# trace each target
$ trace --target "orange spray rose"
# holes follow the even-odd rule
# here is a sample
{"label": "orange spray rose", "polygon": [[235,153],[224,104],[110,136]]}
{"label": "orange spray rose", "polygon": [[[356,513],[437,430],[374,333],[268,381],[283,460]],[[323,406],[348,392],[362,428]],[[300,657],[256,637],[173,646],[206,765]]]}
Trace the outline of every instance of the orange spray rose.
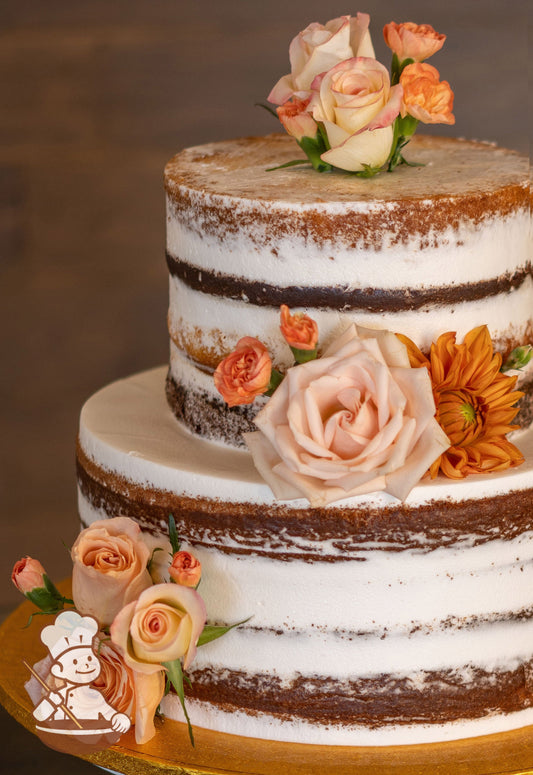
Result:
{"label": "orange spray rose", "polygon": [[400,77],[400,83],[403,88],[403,97],[401,111],[402,117],[409,115],[422,122],[428,124],[442,123],[447,124],[455,124],[455,118],[452,112],[454,95],[448,82],[440,80],[439,71],[431,65],[421,63],[406,65]]}
{"label": "orange spray rose", "polygon": [[201,579],[201,563],[196,557],[187,551],[181,550],[174,554],[169,570],[170,577],[178,584],[189,587],[196,587]]}
{"label": "orange spray rose", "polygon": [[428,58],[441,49],[446,39],[445,35],[437,33],[431,25],[424,24],[420,25],[410,22],[399,24],[392,22],[384,26],[383,32],[386,44],[397,56],[400,62],[409,58],[419,62]]}
{"label": "orange spray rose", "polygon": [[25,557],[15,563],[11,577],[14,584],[20,592],[26,595],[35,589],[39,589],[45,586],[44,578],[45,574],[45,570],[40,562],[30,557]]}
{"label": "orange spray rose", "polygon": [[240,339],[234,351],[219,363],[214,375],[215,386],[230,407],[242,404],[251,404],[256,397],[265,393],[269,386],[272,367],[271,359],[264,345],[258,340],[252,337],[245,337]]}
{"label": "orange spray rose", "polygon": [[301,311],[291,315],[290,308],[286,305],[281,305],[280,310],[281,323],[280,328],[282,334],[290,347],[301,350],[315,350],[318,340],[318,327],[315,321]]}

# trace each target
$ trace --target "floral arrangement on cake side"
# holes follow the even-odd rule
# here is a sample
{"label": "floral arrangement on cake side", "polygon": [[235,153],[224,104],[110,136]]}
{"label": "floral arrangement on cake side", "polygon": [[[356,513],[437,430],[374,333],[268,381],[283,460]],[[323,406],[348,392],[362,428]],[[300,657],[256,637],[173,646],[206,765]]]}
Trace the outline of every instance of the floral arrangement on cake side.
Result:
{"label": "floral arrangement on cake side", "polygon": [[[66,607],[96,620],[99,629],[95,637],[95,648],[103,669],[94,685],[115,709],[129,718],[135,727],[135,738],[138,745],[148,742],[155,734],[154,719],[164,695],[173,687],[180,700],[188,725],[191,742],[194,746],[193,733],[186,707],[184,683],[189,680],[186,675],[199,647],[220,637],[243,622],[228,626],[208,625],[205,602],[197,591],[202,575],[201,563],[192,553],[181,549],[173,518],[169,519],[169,540],[143,532],[137,523],[125,516],[95,522],[80,533],[70,551],[73,563],[72,582],[72,599],[64,597],[54,585],[38,560],[26,556],[14,564],[12,580],[18,590],[44,614],[57,614]],[[41,685],[53,689],[52,659],[46,657],[32,668]]]}
{"label": "floral arrangement on cake side", "polygon": [[[376,58],[369,30],[370,16],[365,13],[357,13],[356,17],[344,16],[328,21],[325,25],[312,22],[292,40],[289,49],[291,72],[280,79],[269,94],[268,101],[277,106],[276,113],[284,128],[296,141],[316,170],[322,172],[335,168],[356,173],[359,177],[370,177],[385,169],[391,171],[400,164],[408,163],[403,156],[403,150],[420,124],[454,124],[453,107],[453,92],[447,81],[441,81],[438,69],[424,61],[441,49],[447,37],[426,24],[389,22],[383,29],[385,41],[393,53],[390,73]],[[307,163],[300,159],[281,166]]]}
{"label": "floral arrangement on cake side", "polygon": [[506,435],[519,427],[512,424],[518,410],[516,404],[523,394],[515,389],[517,377],[503,372],[524,367],[532,357],[531,346],[516,348],[505,363],[495,350],[487,326],[479,326],[468,333],[460,344],[452,332],[441,335],[425,356],[409,338],[388,331],[363,328],[352,324],[318,356],[318,329],[315,321],[302,312],[291,313],[286,305],[281,306],[280,330],[296,361],[284,374],[275,369],[265,345],[250,336],[240,340],[234,351],[221,361],[214,374],[215,386],[229,406],[252,403],[258,395],[271,396],[253,420],[258,430],[243,435],[256,467],[277,498],[286,499],[307,498],[312,506],[323,506],[343,498],[382,491],[402,500],[426,474],[434,478],[440,473],[457,480],[471,474],[501,471],[522,464],[524,457]]}

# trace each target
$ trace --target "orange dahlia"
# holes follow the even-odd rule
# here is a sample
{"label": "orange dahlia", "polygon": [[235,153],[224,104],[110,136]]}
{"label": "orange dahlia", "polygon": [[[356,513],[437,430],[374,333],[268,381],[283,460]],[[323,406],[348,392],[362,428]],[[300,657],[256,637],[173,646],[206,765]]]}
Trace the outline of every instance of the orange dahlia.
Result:
{"label": "orange dahlia", "polygon": [[436,418],[447,435],[451,445],[428,469],[433,479],[440,472],[451,478],[460,479],[472,473],[496,472],[519,465],[524,459],[518,449],[506,438],[506,434],[520,426],[511,424],[518,411],[515,405],[524,393],[514,390],[517,377],[501,374],[502,355],[494,352],[492,340],[486,326],[479,326],[465,336],[462,344],[457,344],[455,332],[442,334],[431,346],[429,357],[425,356],[411,340],[402,335],[397,335],[408,349],[411,367],[426,366],[431,377],[436,407]]}

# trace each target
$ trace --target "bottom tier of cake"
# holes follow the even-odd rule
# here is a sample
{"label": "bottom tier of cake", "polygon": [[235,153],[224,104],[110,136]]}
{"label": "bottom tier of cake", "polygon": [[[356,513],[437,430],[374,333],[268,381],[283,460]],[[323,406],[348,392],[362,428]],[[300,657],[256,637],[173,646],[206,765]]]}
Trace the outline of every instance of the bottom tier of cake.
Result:
{"label": "bottom tier of cake", "polygon": [[[112,384],[93,396],[82,409],[78,449],[79,508],[83,526],[101,518],[127,514],[153,533],[165,532],[170,512],[174,517],[185,548],[190,548],[203,563],[200,592],[206,603],[210,623],[227,624],[250,619],[221,639],[200,648],[190,671],[186,698],[193,725],[260,738],[333,745],[382,745],[438,741],[494,733],[533,724],[533,430],[515,438],[527,461],[522,466],[499,476],[475,476],[457,483],[444,479],[421,482],[403,504],[383,494],[350,499],[324,509],[310,508],[305,501],[278,503],[258,476],[248,453],[197,439],[177,423],[165,400],[165,368],[159,368]],[[171,695],[164,700],[164,713],[180,719],[179,701]]]}

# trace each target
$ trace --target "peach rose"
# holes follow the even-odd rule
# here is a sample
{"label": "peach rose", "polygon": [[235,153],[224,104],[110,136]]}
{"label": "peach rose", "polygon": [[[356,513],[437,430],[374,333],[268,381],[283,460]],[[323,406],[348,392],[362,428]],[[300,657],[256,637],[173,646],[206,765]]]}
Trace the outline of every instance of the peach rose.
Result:
{"label": "peach rose", "polygon": [[294,97],[276,109],[276,111],[281,123],[289,135],[299,141],[304,137],[315,138],[319,128],[311,115],[307,110],[310,98],[303,100]]}
{"label": "peach rose", "polygon": [[384,26],[383,34],[386,44],[397,56],[400,63],[409,58],[416,62],[420,62],[428,58],[441,49],[446,39],[445,35],[437,33],[431,25],[419,25],[409,22],[399,24],[392,22]]}
{"label": "peach rose", "polygon": [[402,92],[402,87],[398,85],[391,87],[389,74],[386,68],[374,59],[357,57],[342,62],[315,80],[313,87],[316,91],[310,104],[315,120],[323,122],[331,149],[321,155],[322,160],[336,167],[351,171],[362,171],[365,165],[380,167],[387,161],[393,141],[393,124],[400,111]]}
{"label": "peach rose", "polygon": [[13,568],[11,577],[14,584],[19,591],[26,595],[36,589],[41,589],[45,587],[44,577],[46,574],[44,568],[40,562],[28,556],[16,562]]}
{"label": "peach rose", "polygon": [[292,40],[289,50],[291,73],[282,77],[274,87],[267,98],[272,104],[282,105],[295,95],[301,97],[308,97],[312,82],[316,76],[330,69],[341,61],[357,56],[375,57],[368,28],[370,19],[369,14],[357,13],[357,17],[343,16],[329,21],[324,25],[317,23],[312,23]]}
{"label": "peach rose", "polygon": [[196,557],[187,551],[182,550],[175,553],[172,559],[172,562],[169,568],[169,575],[176,583],[187,587],[196,587],[200,581],[201,577],[201,563]]}
{"label": "peach rose", "polygon": [[302,350],[315,350],[318,342],[318,327],[315,321],[305,314],[301,312],[291,314],[289,307],[286,305],[281,305],[280,311],[281,315],[281,322],[280,329],[283,336],[291,348]]}
{"label": "peach rose", "polygon": [[438,70],[429,64],[421,63],[415,63],[405,67],[400,77],[400,83],[403,88],[403,98],[401,110],[402,117],[409,115],[426,124],[442,123],[447,124],[455,124],[455,118],[452,113],[454,95],[448,82],[439,80],[440,76]]}
{"label": "peach rose", "polygon": [[135,700],[134,677],[132,669],[126,665],[119,649],[113,643],[102,637],[98,647],[98,657],[101,668],[100,676],[92,683],[102,694],[108,703],[118,712],[126,714],[130,719],[134,719],[135,709]]}
{"label": "peach rose", "polygon": [[235,350],[218,365],[214,375],[215,386],[230,407],[242,404],[250,404],[258,396],[267,391],[270,381],[272,366],[271,359],[264,345],[258,340],[252,337],[244,337],[239,340]]}
{"label": "peach rose", "polygon": [[245,434],[245,438],[259,472],[279,499],[307,498],[312,506],[322,506],[340,499],[376,491],[384,491],[403,500],[434,461],[450,444],[435,418],[435,407],[429,375],[424,368],[411,368],[406,348],[391,332],[362,329],[352,325],[332,344],[321,358],[291,368],[273,396],[255,418],[258,432]]}
{"label": "peach rose", "polygon": [[206,619],[205,603],[194,589],[170,583],[153,586],[141,593],[137,600],[125,606],[116,616],[111,626],[111,637],[113,642],[122,649],[126,664],[136,671],[148,674],[156,673],[161,668],[161,664],[183,658],[183,666],[186,670],[194,658],[198,639],[205,625]]}
{"label": "peach rose", "polygon": [[71,550],[73,565],[72,587],[74,604],[79,611],[86,615],[92,615],[102,627],[109,625],[123,606],[136,599],[142,591],[151,586],[152,582],[147,566],[150,560],[151,554],[138,525],[131,519],[124,517],[118,517],[113,519],[97,521],[80,533]]}

